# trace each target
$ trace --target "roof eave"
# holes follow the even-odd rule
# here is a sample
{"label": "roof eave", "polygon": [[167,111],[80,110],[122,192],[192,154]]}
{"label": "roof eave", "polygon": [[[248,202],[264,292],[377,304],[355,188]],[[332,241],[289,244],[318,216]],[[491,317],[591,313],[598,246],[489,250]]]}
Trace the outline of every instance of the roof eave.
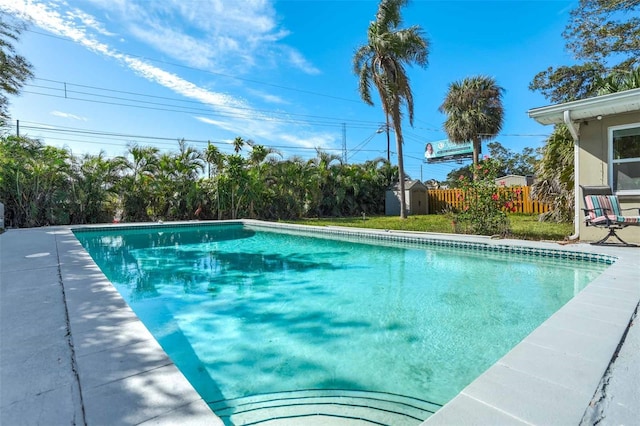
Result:
{"label": "roof eave", "polygon": [[575,121],[609,115],[635,111],[640,111],[640,88],[638,88],[580,100],[531,109],[528,112],[529,117],[544,125],[553,124],[559,124],[564,122],[564,111],[570,111],[571,119]]}

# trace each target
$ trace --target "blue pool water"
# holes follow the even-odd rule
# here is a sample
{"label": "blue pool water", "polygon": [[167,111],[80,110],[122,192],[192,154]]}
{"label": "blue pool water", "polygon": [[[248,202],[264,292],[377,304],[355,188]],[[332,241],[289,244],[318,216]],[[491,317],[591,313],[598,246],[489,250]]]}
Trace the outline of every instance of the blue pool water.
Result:
{"label": "blue pool water", "polygon": [[[252,395],[281,395],[312,390],[344,390],[343,396],[365,391],[368,401],[403,396],[416,399],[415,403],[401,402],[406,406],[432,401],[434,409],[448,401],[601,273],[605,265],[583,261],[571,262],[442,247],[357,242],[251,229],[238,225],[85,231],[75,233],[90,255],[206,401],[229,423],[233,423],[231,413],[254,402],[245,398]],[[429,414],[428,409],[411,417],[415,425]]]}

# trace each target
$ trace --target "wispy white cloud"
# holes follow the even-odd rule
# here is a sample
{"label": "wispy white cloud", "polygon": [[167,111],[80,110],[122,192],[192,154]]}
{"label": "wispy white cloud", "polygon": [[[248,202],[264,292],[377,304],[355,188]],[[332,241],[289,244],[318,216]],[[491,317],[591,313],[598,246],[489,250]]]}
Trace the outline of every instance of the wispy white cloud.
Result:
{"label": "wispy white cloud", "polygon": [[[278,25],[278,18],[272,0],[208,0],[192,1],[174,0],[152,1],[126,0],[113,1],[107,0],[92,0],[93,3],[115,18],[134,37],[161,52],[192,66],[219,72],[241,74],[251,72],[257,64],[291,67],[310,74],[317,74],[318,70],[303,57],[302,53],[284,43],[284,39],[290,32]],[[282,59],[282,63],[274,62],[275,57]],[[281,50],[286,50],[286,54],[280,55]]]}
{"label": "wispy white cloud", "polygon": [[123,61],[133,70],[141,76],[147,79],[155,82],[184,96],[201,102],[210,106],[218,108],[237,107],[246,108],[245,102],[239,99],[223,93],[213,92],[200,87],[174,74],[156,67],[140,59],[120,54],[114,53],[112,56]]}
{"label": "wispy white cloud", "polygon": [[215,69],[216,63],[214,53],[210,46],[187,34],[165,27],[150,25],[145,27],[139,26],[131,26],[130,29],[132,35],[148,44],[152,46],[157,50],[172,57],[185,62],[189,65],[194,67],[206,69]]}
{"label": "wispy white cloud", "polygon": [[[142,77],[186,97],[212,107],[212,117],[221,116],[225,119],[195,117],[200,121],[230,132],[260,140],[277,142],[294,147],[313,148],[317,146],[332,147],[337,139],[336,135],[329,132],[320,134],[309,132],[304,124],[288,123],[274,119],[268,114],[257,111],[244,99],[201,87],[173,73],[158,67],[143,59],[119,52],[97,38],[101,35],[112,35],[100,22],[87,14],[76,11],[69,13],[64,12],[65,3],[54,0],[47,3],[32,1],[0,0],[0,5],[10,12],[27,18],[39,26],[53,33],[70,39],[97,54],[117,61]],[[244,23],[239,32],[251,22],[261,31],[249,30],[246,39],[258,46],[262,42],[275,42],[284,35],[277,28],[271,12],[260,14],[260,10],[272,8],[268,0],[244,0],[237,3],[219,0],[206,0],[201,2],[144,2],[150,9],[157,8],[152,12],[157,15],[179,11],[187,22],[199,22],[196,5],[201,5],[200,21],[211,21],[211,19],[201,19],[203,11],[214,11],[219,19],[225,18],[237,25]],[[201,47],[196,38],[185,35],[178,30],[163,30],[159,27],[161,20],[151,19],[145,30],[133,34],[137,37],[144,38],[154,45],[164,41],[167,52],[188,47],[193,58],[186,62],[195,64],[199,60],[213,67],[216,60],[215,52],[241,50],[236,37],[217,37],[219,45],[212,49]],[[129,13],[143,10],[133,2],[126,0],[93,0],[95,4],[110,8],[110,13]],[[286,47],[276,46],[296,66],[312,74],[319,72],[294,50]],[[252,93],[273,104],[285,102],[281,97],[267,93]],[[254,59],[249,49],[244,60],[248,64]],[[212,23],[196,26],[203,31],[209,29]],[[150,28],[158,29],[154,37]],[[146,9],[145,14],[150,15],[152,11]],[[56,112],[59,117],[66,113]],[[229,5],[237,4],[235,9]],[[64,116],[73,120],[71,115]]]}
{"label": "wispy white cloud", "polygon": [[283,98],[277,95],[270,93],[263,92],[258,90],[251,89],[247,89],[247,92],[252,95],[270,104],[275,104],[282,105],[289,104],[289,102]]}
{"label": "wispy white cloud", "polygon": [[281,135],[282,140],[290,144],[310,148],[316,148],[321,147],[324,149],[328,149],[335,148],[333,143],[335,140],[335,134],[329,132],[317,134],[315,133],[305,133],[303,132],[299,134],[297,132],[295,135],[291,134]]}
{"label": "wispy white cloud", "polygon": [[244,107],[245,103],[241,100],[222,93],[214,92],[201,88],[175,74],[171,73],[152,65],[145,61],[116,51],[98,40],[84,28],[78,26],[73,22],[64,18],[55,5],[33,2],[24,3],[20,5],[12,2],[5,4],[8,0],[0,0],[0,4],[6,7],[15,14],[25,16],[50,32],[69,38],[95,53],[118,60],[143,77],[170,89],[184,96],[200,101],[213,107]]}
{"label": "wispy white cloud", "polygon": [[76,20],[80,22],[85,26],[89,28],[94,30],[100,34],[107,36],[114,36],[115,34],[107,30],[102,23],[98,21],[92,16],[76,8],[77,9],[70,10],[65,13],[67,17],[72,20]]}
{"label": "wispy white cloud", "polygon": [[305,59],[302,54],[296,50],[289,48],[284,47],[283,51],[284,50],[288,57],[292,65],[308,74],[312,75],[316,75],[321,73],[319,69],[314,66]]}
{"label": "wispy white cloud", "polygon": [[208,117],[196,116],[195,119],[203,123],[208,124],[214,126],[219,129],[227,131],[233,134],[247,134],[243,132],[240,132],[239,123],[233,120],[226,120],[213,119]]}
{"label": "wispy white cloud", "polygon": [[233,120],[220,120],[199,116],[195,118],[204,123],[209,124],[239,135],[244,135],[249,134],[258,141],[264,140],[277,141],[277,145],[282,146],[290,146],[292,150],[289,151],[285,148],[279,148],[285,156],[297,154],[301,153],[294,148],[305,148],[311,150],[320,147],[327,150],[338,149],[336,145],[337,135],[331,132],[319,132],[306,131],[297,126],[294,131],[288,131],[292,126],[283,127],[279,123],[271,121],[249,121],[241,123]]}
{"label": "wispy white cloud", "polygon": [[50,114],[54,116],[70,119],[79,121],[83,121],[85,122],[89,120],[86,117],[80,116],[74,114],[62,112],[60,111],[55,110],[50,113]]}

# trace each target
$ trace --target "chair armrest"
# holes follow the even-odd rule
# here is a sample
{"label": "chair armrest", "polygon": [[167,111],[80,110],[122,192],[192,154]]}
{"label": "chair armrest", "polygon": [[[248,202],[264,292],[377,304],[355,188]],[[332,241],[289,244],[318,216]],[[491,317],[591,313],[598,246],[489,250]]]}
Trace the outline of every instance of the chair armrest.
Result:
{"label": "chair armrest", "polygon": [[[607,208],[601,207],[597,207],[599,208],[591,209],[584,208],[580,209],[583,210],[585,214],[589,213],[590,212],[594,212],[597,210],[601,210],[605,216],[612,213],[612,210]],[[630,209],[621,209],[624,210],[632,210]],[[638,209],[639,211],[640,213],[640,209]],[[631,208],[634,209],[636,208]]]}
{"label": "chair armrest", "polygon": [[638,211],[638,216],[640,216],[640,208],[636,207],[631,207],[633,208],[625,208],[620,210],[623,211],[629,211],[627,210],[631,211],[636,210]]}

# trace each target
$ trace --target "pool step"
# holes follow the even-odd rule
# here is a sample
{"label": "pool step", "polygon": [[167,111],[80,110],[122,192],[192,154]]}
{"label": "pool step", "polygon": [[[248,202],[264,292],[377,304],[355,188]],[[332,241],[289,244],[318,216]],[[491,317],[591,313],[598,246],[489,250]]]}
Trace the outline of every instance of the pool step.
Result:
{"label": "pool step", "polygon": [[338,425],[393,425],[403,426],[418,425],[442,406],[439,404],[397,394],[380,392],[349,390],[299,390],[256,395],[220,401],[209,402],[210,408],[229,425],[252,425],[256,424],[267,425],[323,425],[327,424]]}

